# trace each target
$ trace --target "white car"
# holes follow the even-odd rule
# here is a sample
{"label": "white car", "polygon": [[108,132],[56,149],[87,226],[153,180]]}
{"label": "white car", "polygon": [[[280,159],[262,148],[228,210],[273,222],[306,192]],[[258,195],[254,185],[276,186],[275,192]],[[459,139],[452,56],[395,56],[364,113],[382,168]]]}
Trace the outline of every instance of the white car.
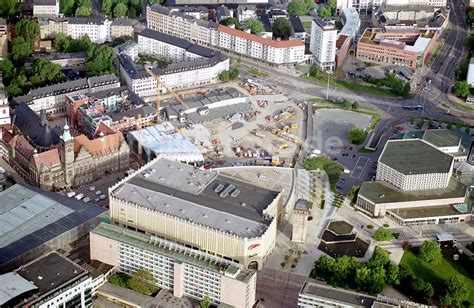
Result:
{"label": "white car", "polygon": [[100,195],[103,193],[99,190],[95,192],[95,195],[99,196]]}
{"label": "white car", "polygon": [[65,195],[70,198],[75,196],[76,194],[76,192],[72,191],[70,192],[69,192]]}
{"label": "white car", "polygon": [[102,200],[106,199],[106,195],[102,194],[104,195],[100,195],[99,198],[101,200]]}
{"label": "white car", "polygon": [[89,189],[89,191],[94,191],[96,189],[95,186],[90,186]]}
{"label": "white car", "polygon": [[87,203],[91,201],[92,200],[88,197],[85,197],[82,201],[85,203]]}
{"label": "white car", "polygon": [[76,201],[77,200],[81,200],[84,196],[85,195],[81,193],[75,196]]}

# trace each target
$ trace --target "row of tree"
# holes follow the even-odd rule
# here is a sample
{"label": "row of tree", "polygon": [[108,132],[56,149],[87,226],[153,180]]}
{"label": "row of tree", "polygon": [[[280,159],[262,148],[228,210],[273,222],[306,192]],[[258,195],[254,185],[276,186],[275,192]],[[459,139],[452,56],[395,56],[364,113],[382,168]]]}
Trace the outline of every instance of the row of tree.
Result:
{"label": "row of tree", "polygon": [[390,73],[385,75],[387,76],[382,79],[372,78],[374,77],[368,76],[363,78],[364,81],[375,85],[379,87],[385,87],[389,88],[392,93],[398,96],[406,97],[410,95],[411,88],[410,83],[403,80],[397,77],[396,75]]}
{"label": "row of tree", "polygon": [[[305,15],[309,14],[312,9],[313,11],[314,5],[314,1],[312,0],[294,0],[289,3],[287,8],[289,13],[292,14],[301,15]],[[335,0],[331,0],[329,1],[333,1]]]}
{"label": "row of tree", "polygon": [[102,9],[103,13],[110,17],[123,17],[127,16],[131,18],[135,18],[142,13],[142,0],[103,0],[102,3]]}
{"label": "row of tree", "polygon": [[92,11],[92,1],[90,0],[60,0],[60,12],[67,16],[86,17],[90,16]]}
{"label": "row of tree", "polygon": [[2,0],[0,7],[0,16],[6,18],[14,16],[19,12],[20,8],[20,1],[16,0]]}
{"label": "row of tree", "polygon": [[[466,59],[462,59],[457,68],[456,73],[456,78],[457,80],[453,86],[452,91],[455,96],[462,97],[466,97],[472,93],[474,95],[474,89],[471,89],[469,84],[466,81],[469,64],[471,58],[474,57],[474,34],[467,37],[464,44],[468,51],[469,51],[469,55]],[[471,17],[474,22],[474,10],[470,10],[468,14],[468,22]]]}
{"label": "row of tree", "polygon": [[327,18],[333,16],[335,12],[336,8],[336,0],[328,0],[326,6],[326,7],[319,8],[318,12],[317,12],[319,17],[323,18]]}

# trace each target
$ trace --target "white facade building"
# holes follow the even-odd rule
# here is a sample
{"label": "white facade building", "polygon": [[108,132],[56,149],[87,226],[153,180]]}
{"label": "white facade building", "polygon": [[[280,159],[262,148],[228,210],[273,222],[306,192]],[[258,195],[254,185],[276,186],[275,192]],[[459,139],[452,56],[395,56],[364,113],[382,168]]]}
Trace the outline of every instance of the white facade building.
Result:
{"label": "white facade building", "polygon": [[55,17],[59,16],[59,0],[34,0],[33,3],[33,16],[38,17]]}
{"label": "white facade building", "polygon": [[5,92],[4,86],[1,73],[0,74],[0,126],[10,124],[11,122],[10,113],[10,109],[8,103],[8,98]]}
{"label": "white facade building", "polygon": [[354,40],[359,33],[359,32],[361,24],[361,20],[360,19],[359,14],[355,8],[345,8],[343,9],[342,10],[342,14],[343,27],[339,33],[337,34],[340,35],[345,35],[352,38]]}
{"label": "white facade building", "polygon": [[90,17],[88,18],[69,18],[68,29],[68,35],[75,39],[79,39],[87,34],[93,43],[100,44],[104,43],[111,40],[111,27],[112,21],[107,19]]}
{"label": "white facade building", "polygon": [[467,79],[466,79],[468,84],[470,87],[474,87],[474,58],[471,58],[468,68]]}
{"label": "white facade building", "polygon": [[324,70],[334,70],[335,68],[336,47],[337,35],[337,29],[335,25],[335,21],[330,19],[325,19],[317,18],[312,20],[310,50],[313,55],[313,60],[314,64]]}
{"label": "white facade building", "polygon": [[381,5],[386,4],[396,6],[420,5],[425,6],[442,7],[447,5],[447,0],[337,0],[336,4],[336,8],[338,12],[345,8],[355,8],[360,11],[361,10],[368,10],[366,9],[377,7]]}

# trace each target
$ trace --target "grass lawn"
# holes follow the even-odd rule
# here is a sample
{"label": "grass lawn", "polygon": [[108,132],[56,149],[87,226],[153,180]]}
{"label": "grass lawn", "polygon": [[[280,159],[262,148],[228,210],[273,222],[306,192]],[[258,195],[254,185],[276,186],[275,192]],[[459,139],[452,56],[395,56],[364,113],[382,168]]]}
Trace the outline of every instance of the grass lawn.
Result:
{"label": "grass lawn", "polygon": [[[338,80],[333,78],[330,79],[330,85],[338,87],[345,89],[351,90],[355,92],[365,93],[374,95],[378,96],[391,97],[397,97],[388,89],[381,88],[374,86],[369,86],[361,84],[355,81],[350,82],[342,80]],[[322,83],[327,84],[327,76],[313,77],[304,75],[303,78],[314,81],[318,83]]]}
{"label": "grass lawn", "polygon": [[400,265],[404,264],[413,270],[415,275],[431,283],[435,290],[435,294],[443,294],[443,281],[451,277],[459,274],[463,276],[468,289],[470,292],[468,300],[471,305],[474,305],[474,280],[469,278],[469,275],[459,262],[449,258],[443,258],[442,262],[436,265],[432,265],[421,260],[412,251],[406,251],[403,256]]}
{"label": "grass lawn", "polygon": [[302,24],[305,29],[310,29],[312,25],[312,22],[310,21],[302,21]]}
{"label": "grass lawn", "polygon": [[264,78],[269,76],[269,74],[267,72],[253,68],[250,68],[249,71],[249,73],[258,77]]}

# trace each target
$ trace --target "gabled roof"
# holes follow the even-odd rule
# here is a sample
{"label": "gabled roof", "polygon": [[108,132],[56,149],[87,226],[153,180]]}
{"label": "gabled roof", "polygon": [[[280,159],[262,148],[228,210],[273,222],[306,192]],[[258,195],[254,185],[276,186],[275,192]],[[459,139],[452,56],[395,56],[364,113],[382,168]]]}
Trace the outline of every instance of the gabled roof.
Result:
{"label": "gabled roof", "polygon": [[74,151],[77,155],[81,149],[81,148],[85,148],[92,156],[100,156],[115,152],[119,150],[121,146],[123,141],[123,137],[121,133],[116,133],[109,135],[105,136],[91,140],[84,135],[80,135],[74,138]]}
{"label": "gabled roof", "polygon": [[102,132],[104,135],[105,136],[109,135],[114,134],[117,132],[115,131],[108,126],[102,122],[100,122],[98,126],[94,135],[96,138],[99,137]]}
{"label": "gabled roof", "polygon": [[11,147],[28,159],[30,159],[34,153],[34,147],[21,135],[15,135],[10,141],[9,143]]}
{"label": "gabled roof", "polygon": [[53,167],[61,164],[61,162],[58,149],[56,148],[55,148],[50,150],[33,155],[33,160],[35,164],[36,170],[40,170],[43,165],[49,169]]}

